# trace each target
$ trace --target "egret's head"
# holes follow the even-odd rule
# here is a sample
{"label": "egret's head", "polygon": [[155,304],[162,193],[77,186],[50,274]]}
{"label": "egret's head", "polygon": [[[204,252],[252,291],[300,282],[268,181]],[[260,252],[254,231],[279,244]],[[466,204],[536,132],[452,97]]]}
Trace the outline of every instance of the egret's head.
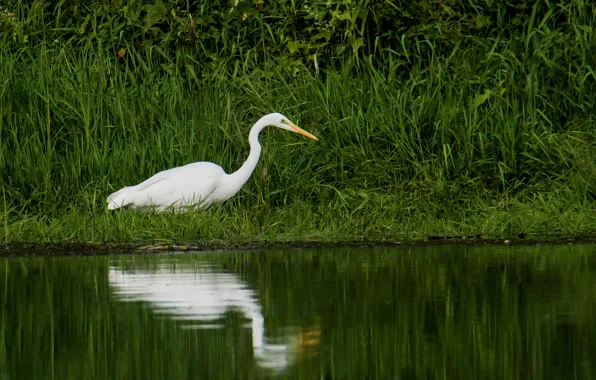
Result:
{"label": "egret's head", "polygon": [[289,120],[287,117],[279,113],[274,113],[269,115],[272,119],[271,124],[280,128],[298,133],[315,140],[318,140],[318,138],[310,133],[302,129]]}

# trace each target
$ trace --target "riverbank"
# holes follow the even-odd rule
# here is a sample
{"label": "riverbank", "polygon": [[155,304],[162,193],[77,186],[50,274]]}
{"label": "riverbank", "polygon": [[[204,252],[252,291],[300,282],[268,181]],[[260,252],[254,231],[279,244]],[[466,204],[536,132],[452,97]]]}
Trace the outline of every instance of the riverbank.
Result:
{"label": "riverbank", "polygon": [[[402,38],[388,37],[393,50],[358,50],[358,54],[321,57],[321,67],[290,52],[287,41],[264,33],[242,43],[255,49],[238,53],[233,44],[215,55],[217,44],[149,38],[144,26],[122,20],[122,29],[111,24],[118,17],[132,17],[107,4],[88,9],[58,7],[53,11],[71,13],[69,28],[60,28],[48,21],[51,8],[37,8],[17,0],[16,11],[0,13],[2,25],[12,28],[12,39],[0,39],[0,166],[1,172],[0,243],[34,242],[144,244],[155,241],[194,243],[221,241],[227,244],[274,242],[416,241],[435,236],[483,236],[500,238],[522,235],[579,237],[596,236],[596,82],[590,59],[596,55],[596,18],[589,5],[523,8],[533,20],[530,24],[504,19],[494,20],[516,26],[509,29],[468,26],[466,34],[456,33],[447,40],[440,28],[425,41],[413,27]],[[315,142],[270,127],[261,134],[263,153],[254,174],[238,195],[218,207],[188,215],[139,215],[126,210],[106,211],[105,198],[116,189],[138,183],[159,171],[200,160],[216,162],[228,172],[236,171],[248,155],[247,135],[251,125],[264,113],[281,112],[320,139]],[[460,5],[469,17],[494,17],[492,10]],[[234,23],[230,30],[252,31],[256,26]],[[87,18],[104,26],[93,27],[75,12],[89,12]],[[270,27],[288,27],[272,15]],[[275,49],[258,51],[274,41]],[[118,39],[124,29],[130,38]],[[153,13],[141,9],[144,18]],[[31,33],[32,24],[41,32]],[[241,65],[236,53],[245,58]],[[324,52],[340,51],[325,47]]]}
{"label": "riverbank", "polygon": [[15,243],[3,245],[0,256],[5,258],[28,257],[94,256],[105,255],[140,254],[140,255],[153,254],[191,253],[204,252],[208,253],[219,252],[274,250],[276,249],[293,250],[339,248],[363,248],[433,246],[443,245],[458,246],[477,246],[481,245],[502,246],[521,246],[561,245],[596,244],[596,237],[590,237],[555,235],[543,235],[537,236],[523,234],[515,236],[505,236],[486,238],[481,235],[467,236],[450,235],[438,236],[429,236],[425,239],[414,239],[399,241],[371,241],[367,240],[335,242],[305,241],[262,242],[214,241],[208,241],[197,243],[156,242],[144,244],[104,242],[100,243]]}
{"label": "riverbank", "polygon": [[238,205],[241,200],[207,210],[186,214],[138,214],[129,210],[85,212],[73,209],[54,219],[16,217],[4,226],[3,233],[7,249],[4,254],[11,255],[25,247],[31,252],[67,251],[82,254],[108,253],[112,251],[168,251],[296,247],[373,244],[433,244],[437,243],[508,244],[533,244],[543,242],[579,242],[593,239],[596,227],[596,213],[592,205],[573,204],[562,198],[522,203],[511,199],[500,204],[476,204],[458,207],[457,202],[449,208],[440,209],[438,204],[433,204],[437,209],[415,210],[415,203],[399,209],[397,203],[380,205],[371,200],[355,212],[348,207],[334,209],[310,206],[303,204],[281,209],[272,209],[264,205],[246,209]]}

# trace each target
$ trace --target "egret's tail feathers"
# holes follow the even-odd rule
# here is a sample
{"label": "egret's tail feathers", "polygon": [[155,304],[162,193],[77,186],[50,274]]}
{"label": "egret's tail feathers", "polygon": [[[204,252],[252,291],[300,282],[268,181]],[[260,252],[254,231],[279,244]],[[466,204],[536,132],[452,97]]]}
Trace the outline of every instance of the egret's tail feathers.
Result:
{"label": "egret's tail feathers", "polygon": [[129,199],[128,193],[126,189],[122,189],[109,195],[106,201],[108,210],[114,210],[126,206],[132,202]]}

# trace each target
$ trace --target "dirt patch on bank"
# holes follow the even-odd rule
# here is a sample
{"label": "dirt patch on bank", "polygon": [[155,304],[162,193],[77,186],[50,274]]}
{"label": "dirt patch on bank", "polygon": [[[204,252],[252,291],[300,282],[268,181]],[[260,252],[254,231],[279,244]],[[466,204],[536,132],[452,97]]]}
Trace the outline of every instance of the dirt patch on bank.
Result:
{"label": "dirt patch on bank", "polygon": [[67,242],[61,243],[24,243],[4,244],[0,250],[0,257],[26,257],[81,256],[124,254],[139,254],[200,252],[243,250],[284,249],[301,249],[351,247],[386,247],[409,246],[440,245],[527,245],[596,243],[596,237],[551,235],[547,236],[530,236],[522,235],[486,238],[481,235],[470,235],[468,236],[429,236],[424,239],[410,239],[377,241],[369,240],[333,242],[317,241],[288,241],[270,242],[266,241],[244,242],[219,241],[193,242],[184,243],[176,242],[147,242],[125,243],[116,242],[90,243]]}

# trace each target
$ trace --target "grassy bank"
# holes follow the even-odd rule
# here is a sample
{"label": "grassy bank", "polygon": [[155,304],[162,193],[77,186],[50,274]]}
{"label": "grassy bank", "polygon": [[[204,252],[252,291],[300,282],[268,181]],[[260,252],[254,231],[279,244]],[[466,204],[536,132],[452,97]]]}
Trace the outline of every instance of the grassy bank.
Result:
{"label": "grassy bank", "polygon": [[[169,244],[203,242],[211,243],[214,248],[233,246],[238,243],[321,242],[389,241],[394,242],[407,242],[445,237],[459,239],[477,235],[484,239],[515,239],[521,236],[528,239],[551,240],[567,238],[593,237],[596,226],[595,211],[588,205],[573,204],[561,197],[531,201],[487,202],[471,204],[466,207],[445,206],[432,202],[420,203],[412,207],[405,207],[406,213],[397,207],[398,202],[390,203],[375,202],[357,209],[353,204],[335,207],[312,207],[305,203],[295,202],[286,207],[256,206],[242,207],[239,202],[190,215],[139,215],[128,211],[114,214],[74,207],[54,217],[40,216],[15,216],[5,227],[3,233],[9,242],[85,242],[96,243],[107,242]],[[412,213],[411,208],[420,208]],[[380,198],[382,194],[371,195]],[[427,206],[428,212],[422,210]]]}
{"label": "grassy bank", "polygon": [[[239,241],[404,239],[446,234],[482,234],[489,236],[556,233],[571,236],[596,234],[596,117],[595,35],[596,16],[583,16],[557,30],[554,11],[513,37],[466,38],[447,53],[408,46],[412,64],[400,68],[361,61],[357,71],[351,63],[341,63],[317,73],[308,64],[296,64],[293,75],[264,62],[262,70],[242,70],[206,78],[197,74],[200,63],[184,49],[166,51],[157,46],[128,45],[125,52],[110,53],[100,38],[57,40],[25,48],[0,49],[0,166],[2,173],[2,206],[0,210],[0,239],[4,242],[35,241],[81,241],[216,240]],[[262,114],[279,111],[321,139],[317,143],[271,128],[262,133],[263,155],[253,177],[235,198],[215,208],[190,215],[138,215],[126,210],[107,213],[104,198],[115,189],[137,183],[160,170],[198,160],[214,161],[229,172],[237,169],[248,155],[247,130]]]}

